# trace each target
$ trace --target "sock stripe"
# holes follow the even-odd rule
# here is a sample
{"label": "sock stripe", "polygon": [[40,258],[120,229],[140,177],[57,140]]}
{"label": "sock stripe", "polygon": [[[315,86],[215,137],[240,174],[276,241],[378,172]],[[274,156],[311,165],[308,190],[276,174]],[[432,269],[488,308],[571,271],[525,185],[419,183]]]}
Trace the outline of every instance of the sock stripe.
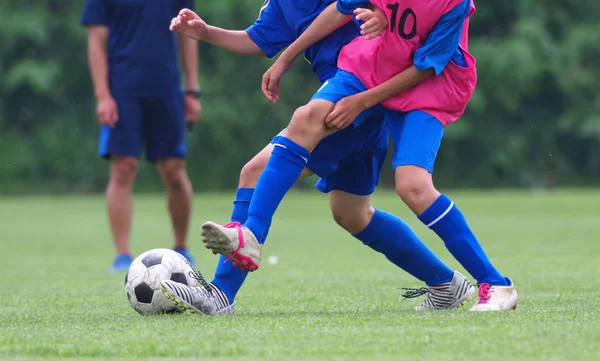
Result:
{"label": "sock stripe", "polygon": [[[275,143],[277,144],[274,144],[274,146],[279,147],[281,147],[285,149],[289,149],[284,145],[280,144]],[[298,156],[302,159],[307,163],[308,161],[308,159],[304,157]]]}
{"label": "sock stripe", "polygon": [[438,222],[450,212],[454,206],[454,202],[451,202],[451,203],[447,209],[438,217],[434,220],[428,224],[427,223],[426,227],[430,228]]}

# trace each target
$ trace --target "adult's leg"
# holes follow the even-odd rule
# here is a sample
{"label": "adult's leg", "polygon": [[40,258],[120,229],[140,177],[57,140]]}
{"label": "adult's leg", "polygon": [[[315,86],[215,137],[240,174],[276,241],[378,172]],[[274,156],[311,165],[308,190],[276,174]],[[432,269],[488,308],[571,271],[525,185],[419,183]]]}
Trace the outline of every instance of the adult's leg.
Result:
{"label": "adult's leg", "polygon": [[113,95],[117,103],[119,115],[119,119],[113,128],[106,126],[101,127],[99,143],[99,156],[110,160],[110,176],[106,191],[107,211],[111,230],[117,251],[117,255],[111,267],[111,271],[127,271],[133,259],[131,254],[130,241],[131,226],[133,209],[132,189],[136,176],[143,135],[142,126],[142,112],[137,98],[126,94],[115,93]]}
{"label": "adult's leg", "polygon": [[159,96],[144,97],[141,102],[143,111],[144,127],[147,145],[147,159],[156,164],[157,169],[166,188],[167,205],[172,223],[174,236],[174,250],[181,254],[194,266],[194,260],[188,249],[187,238],[192,207],[193,188],[186,171],[186,158],[187,154],[186,141],[186,131],[183,104],[183,96],[179,90],[174,90]]}
{"label": "adult's leg", "polygon": [[186,171],[186,164],[184,159],[178,158],[169,158],[157,161],[157,169],[166,188],[168,209],[169,211],[174,232],[174,249],[184,249],[187,247],[186,240],[188,232],[191,212],[193,191],[192,186]]}
{"label": "adult's leg", "polygon": [[138,163],[138,158],[127,156],[112,156],[110,160],[110,177],[106,192],[107,209],[111,230],[117,251],[118,255],[131,255],[130,242],[131,223],[133,210],[132,189],[136,176]]}

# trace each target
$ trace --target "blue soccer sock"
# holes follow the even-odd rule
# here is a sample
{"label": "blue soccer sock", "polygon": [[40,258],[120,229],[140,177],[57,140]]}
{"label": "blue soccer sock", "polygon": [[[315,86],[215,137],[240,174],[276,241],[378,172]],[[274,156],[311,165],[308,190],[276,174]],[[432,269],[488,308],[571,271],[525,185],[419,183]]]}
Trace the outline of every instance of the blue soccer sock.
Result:
{"label": "blue soccer sock", "polygon": [[493,286],[507,286],[507,283],[503,276],[494,268],[475,236],[468,225],[464,216],[454,203],[445,195],[441,195],[433,204],[418,217],[424,224],[432,230],[444,241],[445,245],[450,252],[463,267],[477,280],[478,284],[487,283]]}
{"label": "blue soccer sock", "polygon": [[231,222],[238,222],[242,224],[245,223],[248,217],[248,211],[254,192],[254,188],[238,188],[236,192],[236,197],[233,203],[233,209],[231,215]]}
{"label": "blue soccer sock", "polygon": [[289,139],[281,136],[276,143],[265,169],[259,179],[256,186],[252,201],[250,205],[248,219],[244,225],[251,230],[261,244],[263,244],[266,238],[266,232],[270,226],[274,213],[285,195],[298,179],[310,156],[310,152],[301,146]]}
{"label": "blue soccer sock", "polygon": [[[248,272],[243,271],[238,268],[233,267],[233,263],[225,257],[221,255],[218,262],[212,283],[218,287],[226,296],[231,305],[237,293],[246,279]],[[231,222],[245,223],[248,216],[248,209],[252,199],[254,191],[254,188],[238,188],[236,194],[236,198],[233,203],[234,205],[231,216]]]}
{"label": "blue soccer sock", "polygon": [[451,281],[454,275],[454,271],[447,267],[418,237],[409,226],[397,217],[384,211],[375,210],[373,218],[364,230],[354,236],[372,249],[383,254],[387,259],[413,276],[431,286],[437,285]]}

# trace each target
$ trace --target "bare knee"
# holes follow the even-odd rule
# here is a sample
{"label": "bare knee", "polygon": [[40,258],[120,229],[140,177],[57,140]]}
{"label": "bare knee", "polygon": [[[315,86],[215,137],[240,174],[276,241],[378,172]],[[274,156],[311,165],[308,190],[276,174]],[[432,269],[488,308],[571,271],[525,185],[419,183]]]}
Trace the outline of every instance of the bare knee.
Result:
{"label": "bare knee", "polygon": [[358,196],[339,191],[334,191],[330,193],[330,205],[333,217],[335,222],[351,234],[356,234],[361,232],[370,222],[374,213],[374,209],[371,205],[369,196]]}
{"label": "bare knee", "polygon": [[157,166],[162,179],[166,187],[171,190],[183,190],[188,186],[189,182],[185,166],[185,161],[182,159],[168,159],[160,162]]}
{"label": "bare knee", "polygon": [[299,138],[322,136],[325,132],[324,119],[321,119],[321,112],[317,110],[314,106],[310,104],[297,108],[293,115],[290,123],[285,133],[286,137],[301,137]]}
{"label": "bare knee", "polygon": [[431,174],[426,170],[422,168],[414,166],[401,166],[396,169],[395,181],[397,193],[413,212],[420,214],[437,199],[439,193],[434,187]]}
{"label": "bare knee", "polygon": [[344,210],[340,209],[332,210],[332,214],[335,221],[339,226],[343,228],[348,232],[352,234],[357,234],[364,230],[369,223],[374,213],[374,208],[370,206],[368,208],[360,209],[348,209]]}
{"label": "bare knee", "polygon": [[131,187],[133,184],[137,173],[138,161],[136,158],[130,157],[113,157],[111,160],[110,184],[122,187]]}

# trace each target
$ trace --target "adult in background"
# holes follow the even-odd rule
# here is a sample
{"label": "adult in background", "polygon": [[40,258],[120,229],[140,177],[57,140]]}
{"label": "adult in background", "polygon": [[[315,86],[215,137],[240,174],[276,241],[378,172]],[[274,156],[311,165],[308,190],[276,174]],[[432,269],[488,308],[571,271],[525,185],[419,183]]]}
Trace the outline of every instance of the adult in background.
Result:
{"label": "adult in background", "polygon": [[[174,249],[193,263],[193,259],[185,246],[192,203],[192,187],[185,168],[186,146],[186,122],[193,123],[199,119],[201,110],[197,71],[198,67],[197,42],[180,35],[176,36],[168,30],[171,20],[181,9],[193,7],[194,0],[86,0],[80,23],[88,28],[88,58],[97,104],[97,116],[101,125],[99,141],[99,156],[110,160],[110,178],[106,193],[109,220],[118,254],[110,269],[114,271],[126,271],[132,261],[130,246],[130,233],[133,208],[132,201],[132,190],[142,149],[144,149],[147,160],[155,164],[166,187],[168,206],[174,230],[175,241]],[[181,75],[177,60],[177,48],[182,62],[185,88],[181,83]]]}

